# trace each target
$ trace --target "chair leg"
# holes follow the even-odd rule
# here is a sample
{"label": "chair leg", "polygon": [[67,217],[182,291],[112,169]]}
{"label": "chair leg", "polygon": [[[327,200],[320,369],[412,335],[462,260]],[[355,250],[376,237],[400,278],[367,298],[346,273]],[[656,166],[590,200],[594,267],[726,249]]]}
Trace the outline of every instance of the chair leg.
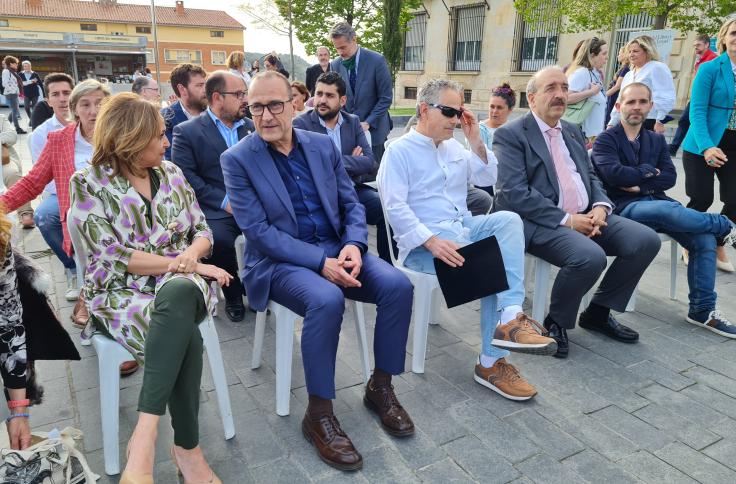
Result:
{"label": "chair leg", "polygon": [[118,437],[119,433],[119,405],[120,377],[119,368],[120,362],[113,355],[105,355],[105,351],[97,351],[98,359],[100,394],[100,403],[105,469],[107,475],[116,475],[120,473],[119,447]]}
{"label": "chair leg", "polygon": [[544,261],[537,259],[535,262],[535,278],[533,299],[532,306],[532,318],[541,323],[545,317],[547,296],[549,285],[550,265]]}
{"label": "chair leg", "polygon": [[367,383],[370,377],[370,366],[369,359],[367,334],[366,330],[364,308],[362,303],[357,301],[352,301],[351,303],[353,311],[353,318],[355,322],[356,331],[360,352],[361,364],[365,382]]}
{"label": "chair leg", "polygon": [[677,273],[678,251],[679,244],[673,239],[671,242],[671,246],[670,253],[671,251],[670,272],[670,299],[675,300],[677,299],[676,293],[677,283]]}
{"label": "chair leg", "polygon": [[440,318],[441,310],[441,300],[442,296],[440,288],[436,287],[430,291],[432,301],[428,323],[431,325],[439,325],[441,320]]}
{"label": "chair leg", "polygon": [[424,283],[415,285],[415,297],[414,320],[412,355],[412,371],[415,373],[424,373],[429,321],[432,303],[431,298],[432,289]]}
{"label": "chair leg", "polygon": [[267,310],[265,310],[256,314],[256,321],[254,339],[251,367],[252,370],[259,368],[261,366],[263,342],[265,333],[265,329],[267,314]]}
{"label": "chair leg", "polygon": [[281,416],[289,416],[291,378],[295,316],[292,312],[285,308],[280,308],[275,311],[276,327],[276,413]]}
{"label": "chair leg", "polygon": [[218,405],[223,425],[226,440],[230,439],[235,436],[235,431],[228,385],[227,383],[219,340],[212,318],[208,316],[206,320],[200,324],[200,331],[202,335],[218,400]]}

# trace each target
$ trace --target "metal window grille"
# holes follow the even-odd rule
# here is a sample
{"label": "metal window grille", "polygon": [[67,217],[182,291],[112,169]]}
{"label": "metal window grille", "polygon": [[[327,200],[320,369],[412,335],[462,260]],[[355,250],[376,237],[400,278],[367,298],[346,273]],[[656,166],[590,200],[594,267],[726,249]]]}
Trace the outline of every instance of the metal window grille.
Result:
{"label": "metal window grille", "polygon": [[424,67],[424,52],[426,35],[427,13],[416,13],[412,19],[408,21],[404,41],[404,53],[402,65],[402,70],[411,71],[421,71]]}
{"label": "metal window grille", "polygon": [[80,23],[80,30],[85,31],[97,31],[97,24],[84,23]]}
{"label": "metal window grille", "polygon": [[151,32],[151,27],[147,26],[136,26],[136,33],[150,34]]}
{"label": "metal window grille", "polygon": [[617,21],[616,30],[614,38],[614,44],[609,51],[609,62],[612,67],[606,71],[612,76],[621,68],[617,58],[620,48],[626,45],[630,39],[629,37],[631,32],[647,29],[652,27],[654,23],[654,17],[644,12],[634,15],[630,14],[620,17]]}
{"label": "metal window grille", "polygon": [[464,99],[464,103],[468,103],[468,104],[472,102],[472,90],[470,89],[464,89],[463,95]]}
{"label": "metal window grille", "polygon": [[224,37],[224,31],[222,31],[216,30],[218,31],[210,31],[210,36],[212,37],[216,37],[220,38]]}
{"label": "metal window grille", "polygon": [[6,19],[0,19],[0,27],[8,27],[9,25],[9,21]]}
{"label": "metal window grille", "polygon": [[483,38],[485,11],[487,7],[486,2],[467,6],[453,7],[451,11],[448,48],[448,71],[480,71],[481,49]]}
{"label": "metal window grille", "polygon": [[404,99],[408,99],[415,100],[417,99],[417,87],[413,87],[405,86],[404,89]]}
{"label": "metal window grille", "polygon": [[[535,23],[528,23],[517,13],[513,51],[514,55],[512,65],[512,71],[534,72],[546,66],[555,64],[558,59],[558,51],[560,20],[551,16],[546,20]],[[555,8],[551,1],[548,8]]]}

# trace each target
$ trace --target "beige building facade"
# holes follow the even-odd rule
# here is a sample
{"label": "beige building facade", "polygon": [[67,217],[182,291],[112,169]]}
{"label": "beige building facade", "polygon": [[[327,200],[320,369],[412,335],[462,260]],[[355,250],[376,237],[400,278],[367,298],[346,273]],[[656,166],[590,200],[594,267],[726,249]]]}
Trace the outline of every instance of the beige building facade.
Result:
{"label": "beige building facade", "polygon": [[[406,32],[403,62],[396,79],[395,102],[397,106],[411,106],[415,104],[417,89],[429,78],[440,77],[455,80],[464,86],[466,104],[473,108],[482,110],[487,106],[491,89],[507,81],[519,94],[516,107],[526,107],[525,85],[533,72],[546,65],[568,65],[578,41],[594,36],[606,39],[609,45],[610,57],[605,74],[607,81],[615,74],[617,49],[628,41],[630,33],[645,30],[652,24],[645,14],[618,19],[616,30],[609,32],[562,33],[559,22],[551,21],[536,25],[525,24],[514,8],[513,0],[486,0],[479,3],[474,0],[425,0],[422,9],[415,12]],[[692,46],[696,34],[684,34],[675,31],[670,55],[667,62],[672,72],[677,94],[676,108],[682,108],[688,101],[695,57]]]}

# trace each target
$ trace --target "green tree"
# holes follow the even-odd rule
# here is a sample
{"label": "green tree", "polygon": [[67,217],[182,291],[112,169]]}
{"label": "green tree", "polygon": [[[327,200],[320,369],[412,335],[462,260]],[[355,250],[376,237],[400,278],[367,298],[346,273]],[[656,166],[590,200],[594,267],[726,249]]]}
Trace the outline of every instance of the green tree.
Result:
{"label": "green tree", "polygon": [[400,22],[401,11],[403,4],[403,0],[384,0],[383,5],[383,15],[384,19],[382,27],[382,52],[387,61],[392,76],[392,80],[395,80],[395,76],[401,65],[403,37]]}
{"label": "green tree", "polygon": [[597,0],[514,0],[515,6],[526,22],[534,23],[555,18],[562,20],[563,30],[569,32],[594,31],[610,31],[618,18],[631,14],[647,13],[654,18],[652,28],[661,29],[667,26],[683,32],[693,31],[713,34],[717,31],[725,16],[736,10],[736,0],[615,0],[608,2]]}

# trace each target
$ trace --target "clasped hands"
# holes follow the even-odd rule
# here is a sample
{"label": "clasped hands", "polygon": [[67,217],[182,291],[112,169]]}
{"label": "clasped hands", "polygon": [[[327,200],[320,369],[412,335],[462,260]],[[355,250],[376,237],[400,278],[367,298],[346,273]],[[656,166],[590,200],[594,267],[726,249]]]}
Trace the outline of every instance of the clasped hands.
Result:
{"label": "clasped hands", "polygon": [[588,213],[582,214],[574,214],[570,215],[568,220],[569,226],[573,229],[590,238],[600,235],[603,227],[607,226],[606,218],[608,214],[606,210],[603,206],[595,206]]}
{"label": "clasped hands", "polygon": [[221,286],[228,286],[233,277],[226,271],[216,266],[209,264],[203,264],[198,261],[199,257],[191,247],[190,247],[174,258],[168,265],[167,272],[188,274],[195,273],[203,277],[214,279]]}
{"label": "clasped hands", "polygon": [[347,288],[354,287],[362,287],[361,282],[357,279],[360,273],[362,266],[362,257],[360,249],[356,246],[351,244],[347,244],[341,250],[337,258],[327,257],[325,261],[321,274],[329,281],[341,287]]}

